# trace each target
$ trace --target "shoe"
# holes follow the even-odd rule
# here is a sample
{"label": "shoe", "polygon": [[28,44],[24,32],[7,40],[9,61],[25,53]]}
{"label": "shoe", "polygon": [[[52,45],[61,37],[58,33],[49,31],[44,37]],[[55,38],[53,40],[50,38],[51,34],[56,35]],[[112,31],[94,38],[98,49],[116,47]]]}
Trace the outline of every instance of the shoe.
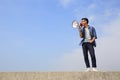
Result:
{"label": "shoe", "polygon": [[92,71],[90,70],[92,69],[88,68],[84,71],[87,72]]}
{"label": "shoe", "polygon": [[92,68],[92,71],[97,72],[98,70],[96,68]]}

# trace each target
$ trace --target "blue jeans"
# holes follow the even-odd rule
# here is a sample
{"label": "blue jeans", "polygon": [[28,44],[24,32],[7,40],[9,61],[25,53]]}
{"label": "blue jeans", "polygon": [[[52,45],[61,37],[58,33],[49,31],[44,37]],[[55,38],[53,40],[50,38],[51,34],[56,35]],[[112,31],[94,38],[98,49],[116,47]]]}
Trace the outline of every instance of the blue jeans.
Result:
{"label": "blue jeans", "polygon": [[88,42],[84,43],[83,42],[82,46],[84,58],[85,63],[87,68],[91,67],[90,66],[88,55],[88,51],[89,51],[92,63],[92,67],[97,67],[96,64],[95,50],[94,49],[93,44],[92,44]]}

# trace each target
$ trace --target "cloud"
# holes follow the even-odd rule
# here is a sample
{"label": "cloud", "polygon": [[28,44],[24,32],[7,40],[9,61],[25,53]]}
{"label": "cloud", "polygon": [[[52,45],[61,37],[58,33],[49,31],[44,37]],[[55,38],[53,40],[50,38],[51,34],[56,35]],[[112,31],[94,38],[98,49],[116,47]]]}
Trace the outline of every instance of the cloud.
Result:
{"label": "cloud", "polygon": [[[99,1],[92,1],[89,3],[87,3],[87,1],[84,3],[84,1],[82,2],[83,4],[79,5],[78,6],[74,8],[73,12],[75,16],[78,20],[82,18],[83,17],[87,17],[91,20],[90,21],[94,22],[95,20],[100,22],[101,23],[108,21],[112,21],[112,19],[114,19],[119,16],[120,16],[120,10],[118,6],[117,5],[119,2],[120,4],[120,1],[117,0],[115,1],[112,0],[108,2],[109,1],[103,1],[97,0]],[[86,4],[85,3],[88,5],[84,6]]]}
{"label": "cloud", "polygon": [[73,0],[60,0],[60,2],[62,5],[64,7],[68,6],[72,1]]}
{"label": "cloud", "polygon": [[91,20],[94,21],[96,16],[95,12],[96,10],[97,5],[96,7],[97,4],[93,3],[92,3],[90,4],[89,4],[83,7],[84,6],[79,6],[74,9],[74,13],[77,19],[79,19],[83,17],[87,17]]}
{"label": "cloud", "polygon": [[76,1],[74,0],[59,0],[60,4],[65,8],[69,6],[69,5],[73,3],[73,1]]}
{"label": "cloud", "polygon": [[83,63],[84,65],[83,61],[82,52],[81,48],[77,48],[79,49],[74,49],[73,51],[66,53],[60,57],[56,63],[57,65],[57,70],[69,71],[73,71],[72,70],[74,71],[77,70],[75,71],[80,70],[80,66],[82,68],[84,68],[84,67]]}
{"label": "cloud", "polygon": [[88,16],[89,21],[91,21],[91,22],[95,20],[95,16],[93,15],[89,15],[91,16]]}
{"label": "cloud", "polygon": [[96,4],[95,3],[91,3],[88,7],[88,9],[91,9],[89,10],[94,9],[96,8]]}
{"label": "cloud", "polygon": [[[120,48],[119,46],[120,44],[119,42],[120,38],[120,34],[119,29],[120,29],[119,25],[120,21],[120,17],[119,17],[115,20],[112,21],[114,22],[107,24],[106,24],[102,27],[105,27],[103,31],[104,31],[104,34],[108,34],[107,35],[103,37],[98,40],[98,47],[96,48],[98,60],[99,65],[101,69],[110,70],[120,70],[120,63],[118,62],[120,59],[119,60],[120,53],[119,55],[120,51],[119,52]],[[109,27],[106,27],[107,26]]]}
{"label": "cloud", "polygon": [[[97,60],[98,68],[101,70],[120,70],[120,62],[119,64],[120,58],[119,59],[120,53],[119,55],[120,51],[120,46],[119,48],[120,42],[119,44],[120,38],[120,30],[119,32],[120,28],[119,25],[120,21],[120,17],[116,18],[118,19],[113,20],[113,22],[111,23],[107,23],[103,25],[103,31],[105,35],[104,37],[98,38],[97,43],[97,47],[95,48]],[[70,52],[71,53],[66,53],[59,58],[57,62],[56,60],[57,68],[58,70],[71,71],[77,71],[84,70],[85,66],[84,62],[83,55],[81,47],[76,49],[75,49]],[[106,27],[107,26],[109,27]]]}
{"label": "cloud", "polygon": [[109,17],[113,17],[116,16],[114,17],[120,16],[120,9],[116,8],[109,8],[111,9],[106,9],[104,12],[104,16]]}

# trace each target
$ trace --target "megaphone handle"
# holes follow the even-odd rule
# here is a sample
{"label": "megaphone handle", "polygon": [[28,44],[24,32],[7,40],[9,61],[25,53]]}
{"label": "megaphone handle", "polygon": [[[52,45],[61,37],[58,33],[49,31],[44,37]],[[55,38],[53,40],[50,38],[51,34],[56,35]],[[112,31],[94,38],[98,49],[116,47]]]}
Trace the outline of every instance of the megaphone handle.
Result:
{"label": "megaphone handle", "polygon": [[80,27],[79,25],[78,30],[81,31],[81,26]]}

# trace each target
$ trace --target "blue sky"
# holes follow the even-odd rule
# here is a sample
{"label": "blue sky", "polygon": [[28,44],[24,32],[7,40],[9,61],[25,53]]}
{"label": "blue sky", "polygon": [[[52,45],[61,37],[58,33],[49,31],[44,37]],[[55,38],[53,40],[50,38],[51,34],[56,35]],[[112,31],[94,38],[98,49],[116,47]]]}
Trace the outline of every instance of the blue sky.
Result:
{"label": "blue sky", "polygon": [[[113,0],[107,1],[101,0],[95,1],[97,0],[85,0],[87,1],[81,0],[51,0],[53,1],[47,0],[0,0],[0,55],[0,71],[63,71],[67,70],[70,71],[83,70],[84,68],[84,62],[82,56],[83,58],[81,47],[78,45],[81,39],[79,38],[79,34],[77,30],[72,28],[72,20],[76,20],[80,21],[82,17],[88,17],[90,21],[90,23],[89,24],[95,27],[97,31],[98,37],[99,37],[97,41],[98,45],[96,52],[98,59],[98,64],[100,69],[105,70],[120,70],[119,65],[116,61],[120,58],[117,55],[119,55],[120,56],[119,52],[120,52],[118,47],[113,50],[114,46],[113,46],[112,50],[111,48],[108,44],[112,43],[110,42],[115,42],[119,40],[120,33],[119,33],[118,29],[120,29],[118,25],[119,25],[120,21],[120,5],[119,7],[120,1],[118,0]],[[113,60],[113,53],[116,51],[116,55],[115,56],[114,54],[114,58],[116,57],[117,58]],[[104,53],[111,53],[110,58],[106,57],[109,55]],[[101,63],[101,58],[103,61],[105,58],[105,63]],[[116,37],[111,33],[117,34],[117,36]],[[107,68],[108,65],[110,66],[112,67]],[[116,25],[116,28],[114,28],[114,25]],[[111,66],[114,64],[116,66]],[[112,62],[107,62],[107,61],[111,61]],[[109,48],[109,52],[107,52],[108,50]],[[104,55],[104,59],[103,59],[103,55]],[[113,41],[111,40],[114,39]],[[100,43],[103,42],[105,43]]]}

